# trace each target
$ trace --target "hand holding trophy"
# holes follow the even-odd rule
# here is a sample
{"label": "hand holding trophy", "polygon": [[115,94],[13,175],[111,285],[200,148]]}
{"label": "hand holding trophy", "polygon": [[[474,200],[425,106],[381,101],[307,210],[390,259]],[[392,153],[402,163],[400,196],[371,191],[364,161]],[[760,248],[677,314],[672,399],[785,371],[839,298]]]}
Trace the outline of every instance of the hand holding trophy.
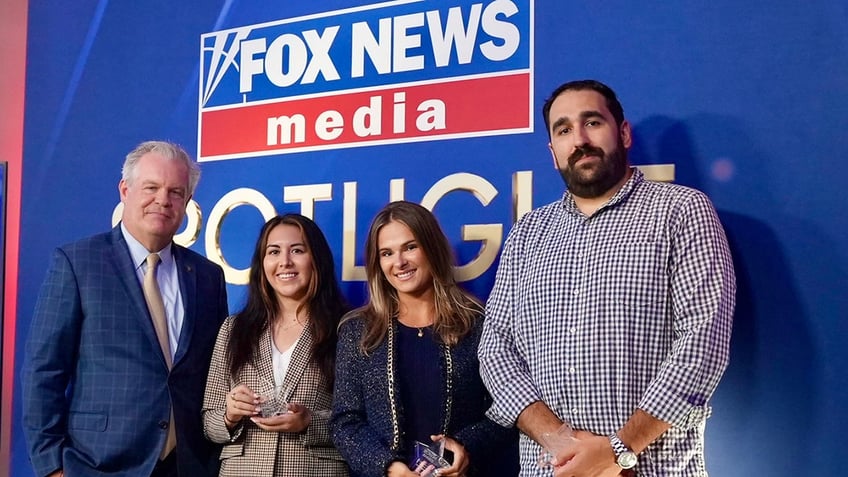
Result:
{"label": "hand holding trophy", "polygon": [[554,433],[546,432],[541,435],[541,440],[542,450],[539,457],[538,464],[541,468],[553,468],[552,462],[555,457],[569,446],[573,444],[576,440],[573,434],[573,429],[570,423],[564,422]]}

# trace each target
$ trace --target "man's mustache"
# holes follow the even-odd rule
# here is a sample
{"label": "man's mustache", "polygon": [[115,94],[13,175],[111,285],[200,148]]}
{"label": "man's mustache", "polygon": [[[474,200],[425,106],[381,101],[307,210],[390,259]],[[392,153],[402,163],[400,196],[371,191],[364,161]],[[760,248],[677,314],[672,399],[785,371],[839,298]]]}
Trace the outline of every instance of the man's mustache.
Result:
{"label": "man's mustache", "polygon": [[568,158],[568,162],[570,166],[573,166],[577,161],[586,156],[596,156],[602,158],[605,156],[605,152],[600,148],[589,145],[585,145],[577,148],[575,150]]}

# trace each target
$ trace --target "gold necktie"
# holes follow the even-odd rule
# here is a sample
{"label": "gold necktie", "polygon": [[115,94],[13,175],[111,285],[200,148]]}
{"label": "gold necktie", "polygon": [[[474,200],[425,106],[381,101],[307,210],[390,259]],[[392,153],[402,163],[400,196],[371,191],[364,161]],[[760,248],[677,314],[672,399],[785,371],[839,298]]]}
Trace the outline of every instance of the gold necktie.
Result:
{"label": "gold necktie", "polygon": [[[147,269],[144,277],[143,288],[144,294],[161,349],[164,355],[169,371],[172,366],[172,359],[169,339],[167,319],[164,304],[156,277],[156,272],[160,259],[158,254],[152,253],[147,258]],[[161,459],[167,456],[175,448],[176,444],[175,429],[173,415],[173,410],[171,410],[169,429],[165,445],[160,456]]]}

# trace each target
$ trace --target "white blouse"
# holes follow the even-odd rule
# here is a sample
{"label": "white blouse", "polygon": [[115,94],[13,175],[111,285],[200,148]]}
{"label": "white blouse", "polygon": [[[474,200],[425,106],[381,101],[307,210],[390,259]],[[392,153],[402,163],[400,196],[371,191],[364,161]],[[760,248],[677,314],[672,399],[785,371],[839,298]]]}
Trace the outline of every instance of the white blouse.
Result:
{"label": "white blouse", "polygon": [[271,340],[272,348],[272,359],[274,375],[274,381],[276,386],[283,386],[284,381],[287,370],[290,364],[294,349],[295,349],[300,339],[299,337],[289,348],[282,352],[278,350],[273,339]]}

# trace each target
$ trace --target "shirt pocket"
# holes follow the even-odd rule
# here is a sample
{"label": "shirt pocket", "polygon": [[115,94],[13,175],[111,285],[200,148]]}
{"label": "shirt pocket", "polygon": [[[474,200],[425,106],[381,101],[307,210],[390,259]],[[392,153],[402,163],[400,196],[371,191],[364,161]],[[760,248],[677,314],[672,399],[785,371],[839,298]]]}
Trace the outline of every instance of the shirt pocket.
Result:
{"label": "shirt pocket", "polygon": [[616,307],[635,311],[655,309],[667,299],[668,289],[667,261],[660,242],[639,242],[625,244],[612,248],[601,255],[596,272],[600,284],[605,291],[606,301]]}

